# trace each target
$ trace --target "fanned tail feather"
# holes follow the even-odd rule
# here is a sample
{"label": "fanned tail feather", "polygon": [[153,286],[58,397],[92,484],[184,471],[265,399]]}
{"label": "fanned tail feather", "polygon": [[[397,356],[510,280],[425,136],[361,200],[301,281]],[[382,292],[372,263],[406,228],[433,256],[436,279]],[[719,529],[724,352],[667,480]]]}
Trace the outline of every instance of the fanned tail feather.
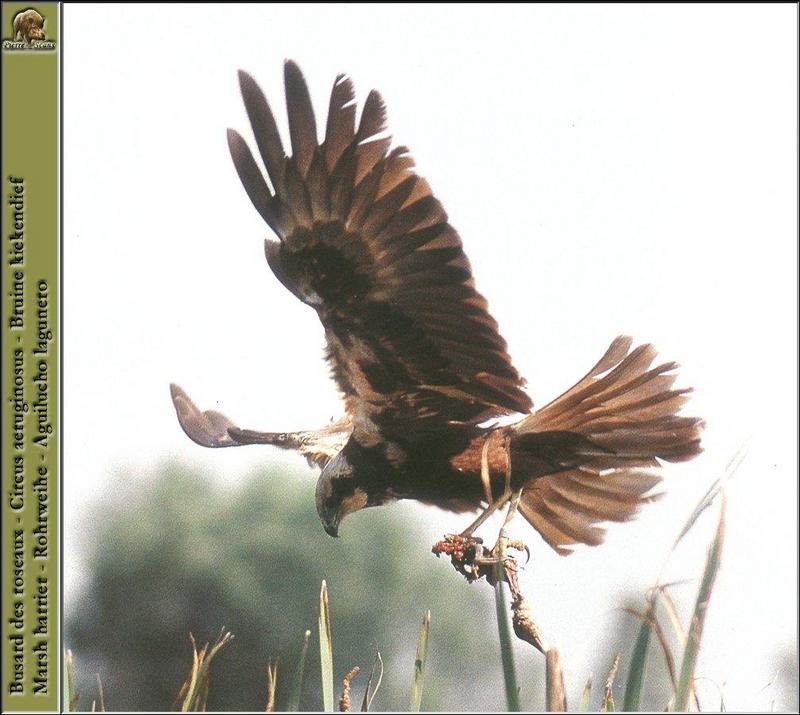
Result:
{"label": "fanned tail feather", "polygon": [[671,362],[651,368],[656,352],[652,345],[642,345],[631,350],[632,340],[625,335],[615,339],[605,354],[586,376],[565,393],[523,420],[515,427],[512,448],[515,472],[521,466],[523,474],[542,469],[541,462],[557,473],[532,478],[525,488],[519,507],[520,512],[559,554],[571,553],[570,547],[580,543],[595,545],[602,542],[605,531],[597,522],[630,520],[641,505],[658,497],[650,493],[661,477],[653,471],[660,461],[685,461],[701,452],[700,436],[703,426],[702,420],[677,414],[688,399],[689,389],[672,389],[677,363]]}

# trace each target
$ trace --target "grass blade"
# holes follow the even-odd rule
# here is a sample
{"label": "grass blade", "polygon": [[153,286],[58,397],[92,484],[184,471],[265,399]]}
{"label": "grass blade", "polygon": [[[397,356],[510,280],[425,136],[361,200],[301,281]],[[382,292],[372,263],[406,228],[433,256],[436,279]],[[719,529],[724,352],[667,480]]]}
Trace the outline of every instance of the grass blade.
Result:
{"label": "grass blade", "polygon": [[674,634],[682,648],[685,648],[686,642],[686,634],[680,621],[675,604],[671,596],[667,590],[667,586],[658,586],[658,591],[660,599],[666,610],[673,628]]}
{"label": "grass blade", "polygon": [[723,489],[719,521],[715,535],[708,552],[703,577],[699,588],[693,616],[689,629],[680,672],[675,702],[675,709],[679,711],[687,710],[690,696],[693,691],[693,684],[694,672],[700,647],[705,617],[716,577],[719,569],[721,553],[724,541],[726,503]]}
{"label": "grass blade", "polygon": [[589,702],[591,693],[592,685],[593,680],[591,675],[590,675],[584,687],[581,697],[579,707],[579,711],[583,712],[587,712],[589,709]]}
{"label": "grass blade", "polygon": [[654,609],[655,589],[648,595],[645,612],[642,616],[639,631],[635,642],[630,664],[623,703],[623,711],[634,712],[640,710],[642,687],[650,639]]}
{"label": "grass blade", "polygon": [[267,683],[267,702],[265,708],[265,712],[274,712],[275,708],[275,696],[277,684],[277,659],[276,659],[269,662],[266,669]]}
{"label": "grass blade", "polygon": [[428,640],[430,628],[430,611],[428,610],[424,615],[422,625],[418,637],[412,681],[410,703],[410,710],[417,713],[420,709],[422,696],[424,670],[427,654]]}
{"label": "grass blade", "polygon": [[[685,649],[687,637],[680,622],[674,602],[667,590],[667,587],[673,584],[665,584],[658,587],[657,592],[668,613],[676,637],[682,649]],[[658,621],[654,620],[653,624],[655,632],[661,644],[673,689],[677,693],[677,678],[672,654],[665,634]],[[699,712],[703,711],[698,696],[695,690],[694,697],[696,710]]]}
{"label": "grass blade", "polygon": [[73,658],[72,650],[67,649],[64,653],[63,662],[63,699],[62,703],[64,712],[73,712],[78,702],[78,696],[76,691]]}
{"label": "grass blade", "polygon": [[101,679],[99,673],[96,673],[96,678],[98,686],[98,691],[99,707],[101,712],[106,712],[106,708],[104,696],[104,692]]}
{"label": "grass blade", "polygon": [[560,656],[559,651],[555,648],[549,648],[546,653],[546,702],[547,710],[553,712],[566,712],[567,708],[566,695],[564,687],[563,672],[560,663]]}
{"label": "grass blade", "polygon": [[233,634],[225,631],[224,626],[212,648],[207,642],[199,652],[196,642],[191,632],[189,636],[192,644],[193,660],[191,672],[184,682],[175,701],[181,701],[181,712],[205,711],[210,679],[210,666],[211,662],[221,648],[233,639]]}
{"label": "grass blade", "polygon": [[702,513],[711,505],[726,481],[733,475],[747,455],[748,443],[746,442],[737,451],[727,464],[723,476],[713,483],[697,505],[673,544],[673,551],[678,544],[689,531]]}
{"label": "grass blade", "polygon": [[300,655],[292,680],[290,691],[287,700],[286,711],[298,711],[301,694],[304,671],[311,631],[306,629]]}
{"label": "grass blade", "polygon": [[613,685],[618,670],[620,659],[620,653],[616,653],[615,657],[610,670],[608,674],[605,686],[603,700],[601,710],[607,712],[614,712],[616,711],[613,695]]}
{"label": "grass blade", "polygon": [[324,579],[321,586],[320,597],[319,626],[321,676],[322,684],[324,712],[334,712],[334,694],[332,648],[331,627],[327,584]]}
{"label": "grass blade", "polygon": [[511,635],[511,630],[509,626],[509,617],[507,599],[505,595],[505,585],[503,577],[497,577],[494,585],[498,630],[501,652],[501,658],[504,676],[507,706],[509,711],[515,712],[520,710],[519,696]]}
{"label": "grass blade", "polygon": [[[677,680],[674,665],[674,661],[670,647],[665,634],[654,614],[650,621],[650,625],[658,640],[663,652],[670,681],[674,692],[677,687]],[[634,609],[624,608],[623,610],[643,621],[646,619],[646,615]]]}
{"label": "grass blade", "polygon": [[[362,702],[361,707],[361,712],[367,712],[371,706],[374,699],[381,685],[384,672],[384,667],[382,658],[380,652],[376,650],[376,655],[372,666]],[[372,687],[373,679],[375,674],[376,666],[379,666],[379,672],[374,687]]]}
{"label": "grass blade", "polygon": [[721,479],[717,479],[711,485],[705,494],[700,500],[675,540],[672,547],[673,551],[677,547],[680,542],[692,528],[700,516],[713,502],[716,497],[719,493],[721,483]]}

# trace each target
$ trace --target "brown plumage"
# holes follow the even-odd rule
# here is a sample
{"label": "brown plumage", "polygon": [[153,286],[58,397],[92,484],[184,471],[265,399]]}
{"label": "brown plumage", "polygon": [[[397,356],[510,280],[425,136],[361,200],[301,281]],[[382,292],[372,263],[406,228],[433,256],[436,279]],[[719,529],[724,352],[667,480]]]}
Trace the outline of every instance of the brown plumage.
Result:
{"label": "brown plumage", "polygon": [[[372,90],[357,121],[352,81],[341,75],[334,81],[323,141],[318,143],[316,118],[302,73],[294,62],[286,62],[284,73],[292,156],[286,155],[272,111],[254,79],[241,71],[240,87],[266,178],[242,136],[229,129],[228,142],[236,170],[253,205],[279,239],[265,242],[266,261],[279,281],[318,314],[327,339],[327,359],[345,403],[345,416],[325,429],[300,433],[263,433],[239,429],[219,413],[200,411],[176,385],[172,394],[181,424],[189,436],[200,444],[214,447],[261,443],[297,449],[323,468],[317,488],[317,507],[326,530],[335,535],[342,518],[354,510],[400,498],[414,499],[456,511],[476,510],[487,500],[480,474],[486,439],[491,491],[499,496],[510,473],[511,487],[523,490],[519,510],[558,553],[568,553],[572,544],[600,544],[604,531],[597,523],[630,519],[657,483],[659,460],[686,460],[699,452],[700,419],[678,416],[688,390],[673,390],[675,363],[650,368],[656,352],[649,344],[631,350],[630,338],[617,338],[597,365],[574,388],[535,413],[484,298],[478,293],[459,237],[426,181],[417,175],[406,147],[390,148],[383,99]],[[516,413],[527,414],[511,427],[485,427],[486,420]]]}

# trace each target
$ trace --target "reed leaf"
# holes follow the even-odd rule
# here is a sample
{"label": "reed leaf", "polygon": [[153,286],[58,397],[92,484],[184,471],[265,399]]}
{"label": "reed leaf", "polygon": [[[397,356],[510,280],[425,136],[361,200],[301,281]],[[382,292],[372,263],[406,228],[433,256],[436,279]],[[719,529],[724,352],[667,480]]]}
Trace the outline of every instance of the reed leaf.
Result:
{"label": "reed leaf", "polygon": [[589,711],[589,703],[592,687],[593,680],[591,675],[590,675],[583,689],[579,705],[579,711],[584,712]]}
{"label": "reed leaf", "polygon": [[323,695],[324,712],[334,712],[334,692],[332,646],[331,626],[327,583],[323,579],[320,594],[319,626],[321,675]]}
{"label": "reed leaf", "polygon": [[634,712],[640,710],[642,688],[647,660],[652,624],[654,617],[654,601],[657,593],[653,589],[647,597],[645,613],[641,614],[641,621],[630,662],[623,703],[623,711]]}
{"label": "reed leaf", "polygon": [[78,701],[78,695],[76,690],[74,670],[73,655],[71,650],[66,649],[64,653],[63,664],[63,696],[62,703],[64,712],[70,712],[74,711]]}
{"label": "reed leaf", "polygon": [[99,706],[100,712],[106,712],[106,706],[104,696],[104,692],[101,679],[99,673],[96,673],[96,677],[98,688],[98,694]]}
{"label": "reed leaf", "polygon": [[[362,701],[361,708],[361,712],[367,712],[371,706],[374,699],[381,685],[384,672],[384,667],[382,658],[380,652],[376,650],[375,659],[372,666]],[[379,667],[378,677],[373,688],[372,685],[376,670],[376,667]]]}
{"label": "reed leaf", "polygon": [[220,649],[233,639],[233,634],[223,628],[213,646],[207,643],[198,651],[196,642],[193,635],[189,634],[192,645],[192,669],[183,684],[176,699],[181,701],[181,712],[205,711],[209,689],[210,675],[210,664]]}
{"label": "reed leaf", "polygon": [[678,544],[692,528],[699,517],[712,503],[723,487],[725,482],[732,477],[747,455],[748,443],[744,443],[729,461],[726,465],[723,476],[715,481],[708,489],[695,508],[673,544],[673,551]]}
{"label": "reed leaf", "polygon": [[266,669],[267,683],[267,701],[265,709],[265,712],[274,712],[275,708],[275,697],[277,685],[277,659],[269,661]]}
{"label": "reed leaf", "polygon": [[701,643],[703,628],[708,606],[720,564],[720,559],[724,541],[726,503],[723,489],[718,526],[713,540],[709,548],[702,580],[699,589],[691,622],[688,632],[677,688],[675,702],[675,709],[679,711],[687,710],[690,697],[693,691],[694,672]]}
{"label": "reed leaf", "polygon": [[294,712],[298,710],[301,695],[303,679],[308,647],[311,634],[311,630],[306,630],[304,636],[299,659],[293,675],[289,694],[287,699],[286,710]]}
{"label": "reed leaf", "polygon": [[616,711],[613,695],[613,685],[619,666],[621,654],[618,652],[615,656],[606,680],[602,705],[601,710],[605,712],[614,712]]}
{"label": "reed leaf", "polygon": [[410,711],[415,712],[420,711],[423,686],[424,671],[427,653],[431,614],[429,610],[425,612],[417,643],[412,681],[410,703]]}
{"label": "reed leaf", "polygon": [[660,585],[657,590],[661,601],[668,615],[670,622],[672,625],[674,634],[681,648],[685,648],[686,642],[686,634],[679,617],[675,603],[667,589],[668,585]]}

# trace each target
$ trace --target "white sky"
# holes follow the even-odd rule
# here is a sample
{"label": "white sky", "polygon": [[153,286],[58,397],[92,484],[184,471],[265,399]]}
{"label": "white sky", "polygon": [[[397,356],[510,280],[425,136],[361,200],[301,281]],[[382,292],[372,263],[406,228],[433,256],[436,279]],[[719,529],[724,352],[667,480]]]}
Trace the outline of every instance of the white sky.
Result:
{"label": "white sky", "polygon": [[[282,61],[295,58],[306,75],[321,125],[334,76],[342,70],[353,76],[360,101],[372,87],[382,90],[396,142],[408,145],[463,238],[474,273],[536,403],[541,405],[580,378],[620,332],[655,343],[664,358],[682,363],[682,384],[697,388],[689,410],[707,419],[706,453],[692,464],[667,467],[668,496],[632,524],[612,527],[606,545],[562,559],[550,553],[529,529],[517,527],[535,548],[535,568],[525,572],[525,583],[547,636],[562,647],[570,682],[584,681],[594,644],[623,588],[645,588],[654,581],[669,546],[698,498],[745,440],[751,439],[748,458],[729,486],[729,530],[722,569],[710,609],[698,673],[724,685],[728,708],[769,708],[774,655],[796,641],[797,557],[797,7],[784,5],[554,6],[108,6],[68,4],[64,11],[65,172],[64,311],[66,534],[67,604],[80,586],[80,536],[86,500],[113,490],[118,465],[147,468],[168,455],[209,466],[226,480],[271,456],[256,448],[208,451],[191,444],[179,429],[168,396],[168,382],[178,381],[203,408],[216,406],[244,427],[284,429],[319,426],[342,409],[321,357],[323,341],[317,318],[274,279],[263,259],[262,241],[269,233],[244,193],[229,158],[224,130],[231,125],[250,138],[235,71],[244,67],[257,78],[284,128]],[[709,513],[677,558],[667,577],[699,576],[714,520]],[[430,510],[430,540],[464,522]]]}

